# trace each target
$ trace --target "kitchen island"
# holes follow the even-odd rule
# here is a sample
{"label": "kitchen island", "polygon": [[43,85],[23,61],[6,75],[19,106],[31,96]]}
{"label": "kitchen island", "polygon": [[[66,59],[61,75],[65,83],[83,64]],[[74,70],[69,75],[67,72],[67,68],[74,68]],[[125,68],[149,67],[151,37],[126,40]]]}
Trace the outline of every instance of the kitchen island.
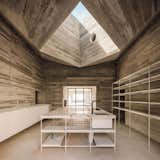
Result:
{"label": "kitchen island", "polygon": [[50,147],[62,147],[66,150],[70,147],[86,147],[90,149],[90,150],[95,147],[111,147],[116,148],[116,116],[109,112],[105,111],[101,109],[99,111],[95,110],[94,110],[92,115],[91,113],[79,114],[75,113],[71,110],[64,108],[60,108],[41,116],[41,151],[43,148]]}

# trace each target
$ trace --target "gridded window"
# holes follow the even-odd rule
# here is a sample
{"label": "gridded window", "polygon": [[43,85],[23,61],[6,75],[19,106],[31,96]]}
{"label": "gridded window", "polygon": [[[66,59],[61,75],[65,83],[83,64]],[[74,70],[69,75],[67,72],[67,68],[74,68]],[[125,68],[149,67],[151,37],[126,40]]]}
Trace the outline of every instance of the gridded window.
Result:
{"label": "gridded window", "polygon": [[68,104],[67,104],[69,108],[74,108],[78,110],[82,110],[89,109],[91,107],[92,97],[92,88],[68,88]]}

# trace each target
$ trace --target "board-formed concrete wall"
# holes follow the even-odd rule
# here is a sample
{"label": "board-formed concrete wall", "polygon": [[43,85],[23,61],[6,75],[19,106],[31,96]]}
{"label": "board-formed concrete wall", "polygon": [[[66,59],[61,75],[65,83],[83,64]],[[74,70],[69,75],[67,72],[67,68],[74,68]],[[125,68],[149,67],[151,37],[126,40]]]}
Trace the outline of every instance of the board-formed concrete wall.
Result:
{"label": "board-formed concrete wall", "polygon": [[28,47],[21,38],[17,35],[15,33],[9,25],[1,18],[0,19],[0,108],[3,107],[12,107],[17,105],[28,104],[34,104],[35,102],[35,90],[40,91],[41,89],[42,78],[41,71],[41,59],[30,49]]}
{"label": "board-formed concrete wall", "polygon": [[109,111],[111,111],[111,104],[112,88],[112,83],[115,79],[115,67],[114,63],[109,63],[93,66],[83,68],[79,68],[67,66],[47,61],[46,61],[43,66],[45,78],[44,90],[45,96],[45,102],[52,104],[53,108],[62,107],[63,105],[62,98],[63,100],[63,86],[97,86],[97,94],[98,106],[103,108]]}
{"label": "board-formed concrete wall", "polygon": [[79,39],[80,35],[79,31],[80,25],[79,21],[73,16],[71,15],[69,15],[65,20],[58,28],[55,32],[49,39],[42,48],[41,50],[43,53],[52,57],[59,58],[63,63],[63,61],[70,64],[77,66],[79,66],[81,62],[80,61],[80,41]]}
{"label": "board-formed concrete wall", "polygon": [[[80,24],[80,45],[82,66],[86,66],[95,63],[93,64],[97,64],[105,59],[109,61],[110,60],[115,60],[115,57],[118,57],[119,48],[116,45],[112,40],[110,36],[107,33],[94,18],[90,13],[87,17],[83,18],[83,22],[81,26]],[[92,41],[91,38],[94,34],[95,36],[95,41]],[[111,59],[108,57],[112,57]]]}
{"label": "board-formed concrete wall", "polygon": [[[157,18],[154,23],[134,45],[119,59],[117,68],[118,72],[118,79],[130,74],[140,69],[156,62],[160,60],[160,18]],[[148,123],[147,119],[138,115],[133,114],[132,117],[132,121],[131,126],[136,130],[146,135],[147,135],[148,128],[147,127]],[[156,120],[151,120],[151,137],[155,140],[160,142],[160,122]],[[146,108],[137,104],[133,106],[137,108],[136,109],[143,111],[141,112],[146,112],[147,110],[147,105]],[[147,98],[147,97],[143,95],[142,97],[142,95],[134,98],[138,99],[137,98],[142,101]],[[151,98],[159,102],[159,96],[156,96],[152,95]],[[156,115],[160,115],[160,109],[156,107]],[[126,123],[128,126],[128,115],[126,112]],[[155,84],[160,86],[160,82],[158,81],[159,84]],[[151,107],[151,111],[152,113],[152,109]]]}

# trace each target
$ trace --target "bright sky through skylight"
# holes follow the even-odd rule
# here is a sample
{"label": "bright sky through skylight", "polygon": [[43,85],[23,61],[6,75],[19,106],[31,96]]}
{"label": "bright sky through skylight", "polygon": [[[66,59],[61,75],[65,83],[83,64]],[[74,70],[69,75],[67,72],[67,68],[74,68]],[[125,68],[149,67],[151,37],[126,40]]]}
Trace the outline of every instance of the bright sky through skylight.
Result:
{"label": "bright sky through skylight", "polygon": [[73,10],[71,14],[75,17],[83,24],[83,21],[85,18],[90,16],[90,14],[84,5],[80,2],[78,4]]}
{"label": "bright sky through skylight", "polygon": [[110,54],[115,53],[119,51],[119,49],[106,32],[100,25],[96,20],[90,13],[84,5],[80,2],[76,6],[71,13],[83,26],[90,34],[95,33],[96,35],[96,40],[106,53],[107,54],[112,53]]}

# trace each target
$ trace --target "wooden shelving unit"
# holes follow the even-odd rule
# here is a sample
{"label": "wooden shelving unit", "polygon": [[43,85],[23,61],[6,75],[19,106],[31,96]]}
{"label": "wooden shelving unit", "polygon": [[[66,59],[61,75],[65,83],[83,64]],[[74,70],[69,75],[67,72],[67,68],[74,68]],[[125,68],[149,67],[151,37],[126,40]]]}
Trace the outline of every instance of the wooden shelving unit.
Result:
{"label": "wooden shelving unit", "polygon": [[[120,79],[112,84],[112,111],[117,110],[118,112],[118,121],[120,122],[121,117],[120,112],[121,111],[127,112],[129,115],[129,132],[131,132],[131,127],[132,129],[131,122],[131,118],[132,114],[136,114],[137,115],[146,117],[148,120],[148,149],[150,150],[151,130],[151,119],[160,120],[160,115],[156,115],[151,112],[152,111],[151,107],[152,105],[159,106],[160,106],[160,101],[158,101],[152,100],[152,96],[153,94],[157,94],[157,96],[160,92],[160,62],[157,62],[136,72],[125,77],[121,79]],[[135,109],[133,105],[136,105],[141,109],[141,107],[145,107],[146,112],[143,112],[143,110],[139,110]],[[141,100],[138,99],[142,98],[141,99]]]}
{"label": "wooden shelving unit", "polygon": [[[41,117],[41,152],[43,148],[50,147],[61,147],[65,149],[66,152],[67,148],[76,147],[86,147],[90,149],[96,147],[111,147],[116,148],[116,118],[113,114],[106,112],[110,115],[107,116],[112,120],[112,128],[92,128],[92,120],[93,116],[91,113],[87,114],[77,114],[68,112],[68,110],[64,109],[59,109],[42,116]],[[83,135],[83,137],[73,138],[80,135]]]}

